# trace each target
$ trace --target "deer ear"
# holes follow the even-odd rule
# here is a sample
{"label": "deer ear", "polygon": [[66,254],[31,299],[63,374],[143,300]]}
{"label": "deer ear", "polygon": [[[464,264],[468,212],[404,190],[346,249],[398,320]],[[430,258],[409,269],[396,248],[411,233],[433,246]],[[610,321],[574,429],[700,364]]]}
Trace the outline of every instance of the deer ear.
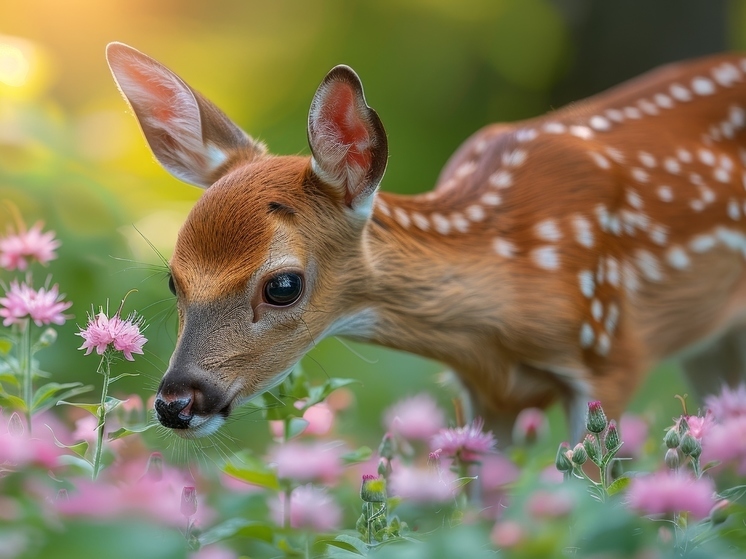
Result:
{"label": "deer ear", "polygon": [[382,124],[376,112],[366,104],[361,81],[351,68],[341,65],[332,69],[320,85],[313,99],[309,113],[308,134],[310,147],[313,155],[312,162],[313,170],[320,179],[340,192],[348,206],[364,217],[370,215],[375,192],[385,172],[388,154],[387,138]]}
{"label": "deer ear", "polygon": [[193,90],[180,78],[160,63],[133,48],[121,43],[109,43],[106,51],[108,63],[119,89],[134,111],[148,143],[155,156],[164,168],[177,178],[207,189],[219,176],[218,172],[233,153],[239,151],[250,156],[259,156],[265,154],[265,147],[260,143],[256,142],[236,125],[219,109],[209,101]]}

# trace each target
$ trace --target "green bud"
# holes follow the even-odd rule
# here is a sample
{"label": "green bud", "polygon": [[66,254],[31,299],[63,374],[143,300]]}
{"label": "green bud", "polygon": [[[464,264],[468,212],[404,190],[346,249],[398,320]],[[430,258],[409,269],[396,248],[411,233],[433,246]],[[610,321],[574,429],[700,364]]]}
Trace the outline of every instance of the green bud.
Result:
{"label": "green bud", "polygon": [[38,342],[40,346],[44,348],[53,345],[57,338],[57,332],[52,328],[47,328],[41,335]]}
{"label": "green bud", "polygon": [[370,475],[364,475],[362,481],[360,496],[363,501],[368,502],[380,503],[385,502],[387,498],[386,491],[386,480]]}
{"label": "green bud", "polygon": [[678,447],[680,443],[680,437],[676,429],[672,427],[666,433],[664,437],[664,443],[668,449],[674,449]]}
{"label": "green bud", "polygon": [[679,450],[675,448],[669,448],[666,453],[664,460],[667,467],[673,470],[678,470],[680,463],[680,459]]}
{"label": "green bud", "polygon": [[582,443],[578,443],[572,450],[572,462],[576,465],[581,466],[588,460],[588,455]]}
{"label": "green bud", "polygon": [[695,458],[701,454],[701,446],[699,442],[687,431],[681,439],[680,445],[680,449],[683,454],[689,456],[695,457]]}
{"label": "green bud", "polygon": [[594,436],[589,434],[585,438],[583,442],[583,446],[586,452],[588,457],[595,463],[600,462],[601,458],[601,450]]}
{"label": "green bud", "polygon": [[607,419],[601,405],[601,401],[588,402],[588,412],[586,422],[586,427],[589,432],[594,433],[601,433],[606,429],[607,423]]}
{"label": "green bud", "polygon": [[713,525],[717,525],[723,523],[728,517],[730,513],[730,500],[724,499],[717,502],[712,508],[710,512],[710,518]]}
{"label": "green bud", "polygon": [[605,446],[607,450],[611,451],[617,448],[621,443],[616,424],[614,420],[611,420],[608,425],[608,429],[605,438]]}
{"label": "green bud", "polygon": [[384,436],[378,450],[379,456],[388,460],[390,460],[393,458],[395,450],[395,444],[393,438],[391,434],[387,432]]}
{"label": "green bud", "polygon": [[555,465],[558,470],[564,472],[568,472],[572,470],[573,466],[570,456],[573,454],[569,447],[569,443],[564,442],[559,445],[555,461]]}

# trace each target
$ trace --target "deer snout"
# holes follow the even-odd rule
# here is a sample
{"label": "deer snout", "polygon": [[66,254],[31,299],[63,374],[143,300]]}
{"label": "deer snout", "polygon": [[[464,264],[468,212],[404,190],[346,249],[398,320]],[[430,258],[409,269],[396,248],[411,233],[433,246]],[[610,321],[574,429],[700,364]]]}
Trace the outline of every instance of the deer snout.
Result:
{"label": "deer snout", "polygon": [[192,436],[200,436],[211,433],[229,415],[231,399],[224,389],[209,380],[209,374],[197,367],[188,367],[183,371],[172,370],[166,372],[157,393],[154,406],[158,420],[164,426],[185,433],[188,429]]}

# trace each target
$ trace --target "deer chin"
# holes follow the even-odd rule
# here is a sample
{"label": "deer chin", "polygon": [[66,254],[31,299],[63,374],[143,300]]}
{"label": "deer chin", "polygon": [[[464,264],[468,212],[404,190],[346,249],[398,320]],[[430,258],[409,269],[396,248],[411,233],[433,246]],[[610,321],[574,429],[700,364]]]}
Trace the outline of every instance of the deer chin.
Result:
{"label": "deer chin", "polygon": [[186,439],[195,439],[209,436],[218,431],[220,427],[226,422],[226,416],[220,414],[201,416],[196,415],[191,418],[188,428],[182,429],[172,429],[173,432],[179,436]]}

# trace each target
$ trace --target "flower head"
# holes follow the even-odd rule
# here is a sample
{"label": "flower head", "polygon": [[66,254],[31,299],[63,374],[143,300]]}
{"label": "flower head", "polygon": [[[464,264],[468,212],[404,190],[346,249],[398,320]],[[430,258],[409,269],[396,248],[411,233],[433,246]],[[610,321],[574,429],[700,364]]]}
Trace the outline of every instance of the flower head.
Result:
{"label": "flower head", "polygon": [[335,482],[342,473],[341,455],[343,450],[341,446],[318,443],[307,444],[291,441],[273,448],[270,453],[270,461],[276,465],[278,477],[302,482],[317,481],[322,481],[328,484]]}
{"label": "flower head", "polygon": [[723,387],[719,395],[705,397],[705,403],[707,408],[712,414],[716,420],[722,422],[729,418],[742,416],[746,416],[746,384],[741,383],[738,387],[732,389],[726,386]]}
{"label": "flower head", "polygon": [[445,421],[444,413],[430,395],[422,393],[398,402],[386,411],[384,418],[384,422],[388,431],[399,435],[406,439],[415,440],[427,440],[443,428]]}
{"label": "flower head", "polygon": [[588,403],[588,408],[586,422],[587,430],[592,433],[602,433],[606,428],[608,423],[600,401],[592,401]]}
{"label": "flower head", "polygon": [[513,429],[513,437],[516,442],[520,444],[532,444],[548,430],[548,423],[545,412],[538,408],[524,408],[518,415],[515,421]]}
{"label": "flower head", "polygon": [[443,454],[453,457],[457,456],[465,461],[475,461],[479,455],[485,454],[493,450],[497,444],[492,432],[483,433],[484,421],[480,418],[476,418],[473,422],[462,427],[445,429],[441,429],[431,440],[430,445],[433,450],[440,449]]}
{"label": "flower head", "polygon": [[37,326],[48,325],[52,323],[62,325],[69,316],[62,313],[72,305],[72,303],[63,301],[64,295],[59,294],[58,284],[49,289],[42,287],[37,291],[25,284],[12,281],[4,297],[0,298],[0,317],[3,317],[3,325],[21,324],[28,317],[32,319]]}
{"label": "flower head", "polygon": [[87,326],[78,333],[85,341],[79,349],[85,349],[88,356],[95,348],[97,354],[102,355],[111,346],[117,351],[122,352],[125,358],[130,361],[134,360],[132,353],[143,354],[142,347],[147,340],[141,333],[142,320],[133,315],[122,321],[118,313],[110,318],[101,310],[96,316],[90,317]]}
{"label": "flower head", "polygon": [[401,465],[393,470],[390,477],[390,490],[392,494],[416,503],[440,503],[452,499],[457,489],[456,482],[457,478],[455,473],[449,470],[435,467],[419,468],[405,465]]}
{"label": "flower head", "polygon": [[6,236],[0,240],[0,267],[10,270],[26,270],[30,260],[35,260],[44,265],[56,257],[55,250],[60,246],[60,242],[55,239],[55,233],[51,231],[42,233],[42,223],[37,223],[29,230]]}
{"label": "flower head", "polygon": [[633,478],[627,494],[629,507],[648,515],[670,514],[676,512],[687,511],[697,518],[703,518],[707,517],[715,502],[714,496],[715,488],[711,479],[705,477],[698,479],[684,474],[672,472],[660,472],[646,476]]}
{"label": "flower head", "polygon": [[[320,532],[326,532],[336,529],[340,524],[342,512],[339,506],[330,494],[324,489],[308,484],[296,488],[292,491],[289,504],[290,508],[289,514],[290,526],[294,528],[306,528]],[[285,494],[280,494],[277,500],[270,501],[270,512],[276,523],[280,525],[285,517],[284,508],[287,504],[284,500]]]}

